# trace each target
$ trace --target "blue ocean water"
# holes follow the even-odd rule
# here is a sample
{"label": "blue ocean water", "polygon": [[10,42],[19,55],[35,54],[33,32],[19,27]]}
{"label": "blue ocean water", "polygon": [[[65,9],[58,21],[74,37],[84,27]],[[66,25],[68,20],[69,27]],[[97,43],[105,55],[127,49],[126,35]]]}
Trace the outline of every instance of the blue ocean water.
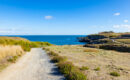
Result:
{"label": "blue ocean water", "polygon": [[[78,37],[83,37],[87,35],[15,35],[16,37],[20,37],[25,38],[31,41],[37,41],[48,42],[52,44],[59,45],[75,45],[79,44],[82,45],[86,43],[84,43],[78,42],[78,38],[77,40]],[[14,35],[13,34],[13,36],[14,36]]]}

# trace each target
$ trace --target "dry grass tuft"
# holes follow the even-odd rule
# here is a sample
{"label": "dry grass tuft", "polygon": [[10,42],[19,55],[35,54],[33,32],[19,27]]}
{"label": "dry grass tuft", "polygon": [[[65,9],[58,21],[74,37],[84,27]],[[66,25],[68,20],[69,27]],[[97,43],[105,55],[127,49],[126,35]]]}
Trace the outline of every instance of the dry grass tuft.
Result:
{"label": "dry grass tuft", "polygon": [[0,45],[0,60],[9,58],[13,56],[19,56],[23,54],[24,52],[22,48],[20,47],[22,46],[12,46],[10,45],[6,46]]}
{"label": "dry grass tuft", "polygon": [[0,46],[0,71],[1,71],[8,66],[9,63],[14,63],[17,59],[19,57],[25,53],[21,47],[22,46],[17,46],[7,45],[9,46],[5,45],[7,46],[1,45]]}
{"label": "dry grass tuft", "polygon": [[99,50],[90,48],[88,48],[83,51],[85,52],[97,52],[95,53],[99,52]]}

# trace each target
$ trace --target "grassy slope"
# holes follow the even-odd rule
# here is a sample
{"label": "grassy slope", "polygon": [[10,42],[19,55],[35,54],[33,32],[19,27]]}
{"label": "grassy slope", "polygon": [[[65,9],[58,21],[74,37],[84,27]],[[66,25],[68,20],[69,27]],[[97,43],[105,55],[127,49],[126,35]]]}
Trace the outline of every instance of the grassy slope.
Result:
{"label": "grassy slope", "polygon": [[25,51],[30,51],[31,48],[36,47],[40,47],[52,45],[47,42],[32,42],[26,39],[18,37],[0,37],[0,71],[6,67],[7,67],[8,64],[13,63],[17,60],[17,58],[21,56],[21,55],[25,53]]}
{"label": "grassy slope", "polygon": [[29,50],[33,47],[39,47],[52,45],[47,42],[32,42],[26,39],[18,37],[0,37],[0,44],[5,45],[20,45],[22,47],[24,51],[31,51]]}
{"label": "grassy slope", "polygon": [[[129,53],[123,53],[112,51],[103,50],[99,49],[87,48],[80,46],[50,46],[46,48],[48,48],[48,49],[57,53],[61,56],[66,56],[70,62],[74,63],[74,65],[75,65],[82,68],[84,65],[84,70],[86,66],[86,68],[85,72],[87,75],[88,80],[100,80],[102,77],[102,80],[126,80],[130,79],[130,57]],[[120,76],[116,77],[115,76],[117,75],[120,74]]]}
{"label": "grassy slope", "polygon": [[6,66],[7,68],[7,65],[11,64],[9,63],[14,63],[17,59],[19,57],[25,53],[21,47],[21,46],[7,45],[6,46],[0,45],[0,71],[2,71]]}

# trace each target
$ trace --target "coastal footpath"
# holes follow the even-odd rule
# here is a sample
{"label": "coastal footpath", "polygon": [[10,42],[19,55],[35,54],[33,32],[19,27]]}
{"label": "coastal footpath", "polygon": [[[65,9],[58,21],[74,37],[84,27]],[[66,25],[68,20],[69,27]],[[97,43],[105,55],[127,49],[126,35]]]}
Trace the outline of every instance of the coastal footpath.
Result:
{"label": "coastal footpath", "polygon": [[19,59],[16,63],[11,65],[5,69],[5,70],[0,73],[0,80],[64,80],[64,76],[59,73],[57,67],[56,68],[55,64],[51,63],[50,60],[50,59],[44,50],[41,49],[43,48],[32,48],[30,52],[28,52]]}

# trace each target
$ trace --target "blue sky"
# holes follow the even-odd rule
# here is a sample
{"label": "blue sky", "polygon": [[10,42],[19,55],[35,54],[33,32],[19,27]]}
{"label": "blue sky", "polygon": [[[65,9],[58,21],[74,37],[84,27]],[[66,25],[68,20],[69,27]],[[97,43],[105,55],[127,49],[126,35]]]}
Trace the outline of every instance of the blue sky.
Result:
{"label": "blue sky", "polygon": [[117,32],[130,32],[130,0],[0,0],[0,35],[26,35],[24,34],[31,35],[79,35],[83,35],[95,33],[103,31],[107,31],[111,30]]}

